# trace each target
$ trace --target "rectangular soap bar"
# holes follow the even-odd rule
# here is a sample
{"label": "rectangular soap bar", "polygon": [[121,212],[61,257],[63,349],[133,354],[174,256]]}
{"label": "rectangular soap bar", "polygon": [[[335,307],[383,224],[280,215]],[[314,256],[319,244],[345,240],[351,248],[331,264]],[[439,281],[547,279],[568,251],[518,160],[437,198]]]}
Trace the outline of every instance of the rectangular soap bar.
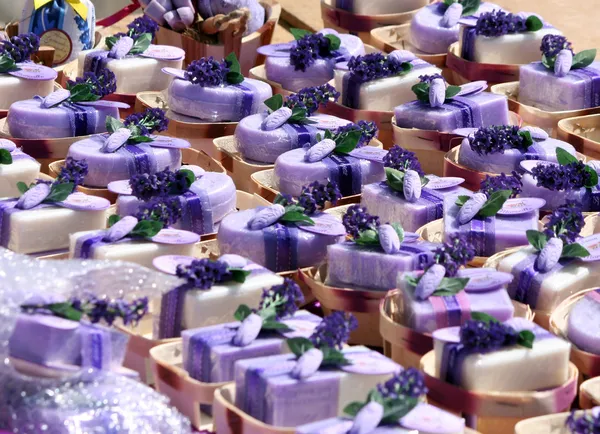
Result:
{"label": "rectangular soap bar", "polygon": [[433,251],[440,245],[423,241],[415,241],[408,243],[403,243],[400,252],[396,254],[387,254],[378,246],[373,247],[359,246],[352,242],[329,245],[327,253],[328,271],[326,284],[333,286],[366,288],[374,290],[385,291],[395,288],[398,273],[416,270],[421,270],[433,263]]}
{"label": "rectangular soap bar", "polygon": [[29,186],[39,175],[40,163],[19,150],[15,150],[10,153],[13,159],[12,164],[0,164],[0,198],[7,197],[19,197],[21,194],[17,187],[17,182],[23,182]]}
{"label": "rectangular soap bar", "polygon": [[[341,70],[335,70],[334,81],[335,79],[335,87],[341,95],[340,100],[343,104],[356,109],[378,111],[393,111],[394,107],[414,100],[415,96],[411,87],[420,82],[419,76],[424,75],[442,74],[440,69],[424,61],[417,59],[412,62],[414,68],[408,73],[404,75],[379,79],[360,84],[358,92],[352,88],[351,83],[346,84],[344,78],[349,72]],[[351,105],[346,104],[346,99],[349,98],[348,92],[352,92],[354,96],[351,98],[355,99],[358,93],[358,103],[355,102]]]}
{"label": "rectangular soap bar", "polygon": [[[468,355],[462,360],[461,373],[461,380],[459,386],[468,390],[484,392],[509,392],[542,390],[557,387],[565,383],[569,377],[569,358],[571,344],[523,318],[514,318],[504,323],[518,330],[531,330],[535,335],[532,349],[517,345],[482,354],[478,353]],[[436,339],[434,334],[434,347],[436,363],[436,376],[440,377],[443,368],[442,363],[445,349],[452,344]]]}
{"label": "rectangular soap bar", "polygon": [[262,332],[257,339],[248,346],[240,347],[231,344],[231,340],[235,335],[240,322],[235,322],[187,330],[181,333],[183,341],[183,366],[193,379],[207,383],[213,383],[234,381],[234,364],[239,360],[289,353],[289,349],[286,343],[285,337],[309,337],[320,322],[321,318],[306,311],[297,311],[293,317],[281,321],[295,331],[282,334],[275,332]]}
{"label": "rectangular soap bar", "polygon": [[32,80],[20,78],[7,74],[0,74],[0,110],[8,110],[11,104],[15,102],[32,98],[37,95],[44,97],[50,94],[54,89],[54,79],[42,80]]}
{"label": "rectangular soap bar", "polygon": [[428,1],[424,0],[404,0],[400,2],[396,0],[332,0],[334,7],[359,15],[370,15],[397,14],[411,11],[422,8],[428,4]]}
{"label": "rectangular soap bar", "polygon": [[350,402],[363,401],[370,391],[393,376],[403,368],[379,353],[361,346],[343,348],[342,352],[352,364],[339,368],[331,368],[320,370],[311,376],[302,380],[293,379],[290,374],[296,363],[296,356],[292,354],[257,358],[237,362],[235,368],[236,394],[236,406],[253,417],[265,423],[281,427],[292,427],[329,418],[343,415],[343,410]]}
{"label": "rectangular soap bar", "polygon": [[394,108],[395,113],[396,125],[403,128],[413,128],[425,130],[435,130],[445,132],[450,132],[459,128],[472,128],[489,127],[495,125],[505,125],[509,123],[508,114],[508,105],[506,96],[494,94],[489,92],[484,92],[471,96],[457,97],[447,101],[440,107],[432,107],[428,104],[418,101],[412,101]]}
{"label": "rectangular soap bar", "polygon": [[546,69],[541,62],[535,62],[520,67],[519,94],[518,98],[520,103],[547,111],[559,111],[576,110],[600,106],[600,85],[594,84],[600,82],[600,62],[594,62],[586,68],[571,70],[565,77],[559,77],[555,75],[553,70]]}
{"label": "rectangular soap bar", "polygon": [[[380,217],[381,221],[390,222],[399,222],[406,231],[414,232],[426,224],[443,217],[444,201],[446,197],[455,198],[460,195],[466,195],[471,191],[459,186],[453,186],[442,189],[435,189],[423,188],[421,198],[414,202],[410,202],[404,199],[403,193],[391,189],[386,182],[364,185],[361,200],[361,205],[367,208],[370,213]],[[438,178],[428,174],[428,178],[435,179]]]}

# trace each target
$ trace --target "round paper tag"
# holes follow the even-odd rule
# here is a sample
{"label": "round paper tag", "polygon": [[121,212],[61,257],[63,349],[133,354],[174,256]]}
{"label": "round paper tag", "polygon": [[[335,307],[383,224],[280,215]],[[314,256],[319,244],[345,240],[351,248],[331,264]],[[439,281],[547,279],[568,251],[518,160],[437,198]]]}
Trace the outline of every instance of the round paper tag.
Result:
{"label": "round paper tag", "polygon": [[384,158],[388,153],[388,151],[383,149],[370,146],[365,146],[360,148],[352,150],[349,155],[356,158],[362,159],[373,162],[383,164]]}
{"label": "round paper tag", "polygon": [[464,178],[456,177],[440,177],[438,178],[429,178],[429,182],[425,186],[425,188],[435,190],[451,188],[462,184],[465,180]]}
{"label": "round paper tag", "polygon": [[447,328],[439,329],[431,333],[434,340],[451,343],[456,343],[460,342],[460,327],[451,327]]}
{"label": "round paper tag", "polygon": [[195,259],[194,257],[179,255],[165,255],[154,258],[152,262],[153,266],[158,270],[167,274],[176,275],[176,272],[178,265],[182,265],[186,266],[191,264]]}
{"label": "round paper tag", "polygon": [[498,289],[510,283],[514,278],[512,274],[498,271],[491,268],[484,268],[482,269],[468,269],[460,270],[459,276],[469,278],[469,280],[465,290],[469,292],[485,292]]}
{"label": "round paper tag", "polygon": [[54,66],[64,63],[71,55],[73,46],[70,36],[65,31],[54,28],[43,33],[40,37],[40,46],[49,46],[54,47],[55,51],[53,62]]}
{"label": "round paper tag", "polygon": [[125,110],[130,108],[130,105],[127,104],[122,102],[117,101],[99,100],[97,101],[78,102],[77,104],[89,106],[100,107],[112,107],[120,109],[125,109]]}
{"label": "round paper tag", "polygon": [[107,199],[78,192],[69,195],[64,201],[56,203],[58,205],[70,209],[78,211],[98,211],[107,209],[110,207],[110,203]]}
{"label": "round paper tag", "polygon": [[467,83],[461,86],[461,91],[455,96],[463,96],[472,95],[483,92],[487,89],[488,85],[487,81],[474,81],[476,82]]}
{"label": "round paper tag", "polygon": [[160,136],[153,136],[154,141],[146,143],[150,145],[150,146],[155,147],[167,148],[178,149],[186,149],[191,147],[191,144],[185,140],[172,137]]}
{"label": "round paper tag", "polygon": [[452,434],[464,431],[465,424],[464,419],[458,417],[452,414],[426,403],[421,403],[400,420],[400,425],[404,428],[411,430],[418,430],[418,432],[425,432],[433,434]]}
{"label": "round paper tag", "polygon": [[286,43],[282,43],[266,45],[261,46],[256,50],[258,54],[269,57],[289,57],[291,48],[292,48],[297,44],[294,42],[290,42]]}
{"label": "round paper tag", "polygon": [[524,160],[520,162],[520,167],[524,169],[526,171],[530,173],[531,173],[533,168],[539,165],[556,165],[558,164],[553,162],[542,160]]}
{"label": "round paper tag", "polygon": [[344,354],[345,357],[351,364],[340,367],[343,371],[351,373],[371,375],[379,375],[392,374],[399,371],[401,369],[399,365],[376,352],[370,351],[369,352],[349,353]]}
{"label": "round paper tag", "polygon": [[293,330],[293,331],[283,333],[284,336],[289,339],[291,338],[300,337],[309,338],[315,330],[317,323],[299,319],[290,319],[280,321],[285,324]]}
{"label": "round paper tag", "polygon": [[590,255],[579,259],[585,262],[594,262],[600,260],[600,234],[596,234],[589,236],[580,239],[576,241],[585,248],[587,249]]}
{"label": "round paper tag", "polygon": [[110,182],[107,186],[107,188],[110,192],[121,195],[132,195],[132,190],[129,183],[129,180],[117,180],[119,181],[114,181]]}
{"label": "round paper tag", "polygon": [[499,215],[516,215],[523,214],[538,210],[542,208],[546,203],[545,199],[537,198],[516,198],[514,199],[509,199],[505,202],[503,206],[498,212]]}
{"label": "round paper tag", "polygon": [[346,230],[344,226],[340,220],[333,216],[328,214],[322,214],[317,217],[312,217],[312,219],[316,224],[312,226],[306,225],[296,225],[302,230],[316,234],[331,236],[342,236],[346,234]]}
{"label": "round paper tag", "polygon": [[319,129],[324,130],[335,130],[339,128],[347,125],[353,123],[345,119],[339,118],[335,116],[319,114],[314,116],[307,118],[318,123],[310,125]]}
{"label": "round paper tag", "polygon": [[194,244],[200,240],[200,235],[192,232],[182,230],[172,229],[163,229],[155,236],[151,238],[152,241],[161,244],[179,245],[188,244]]}
{"label": "round paper tag", "polygon": [[147,50],[140,54],[139,55],[143,57],[152,58],[160,60],[176,60],[181,59],[185,57],[185,51],[177,47],[165,45],[150,45]]}
{"label": "round paper tag", "polygon": [[45,66],[32,63],[20,63],[16,65],[19,67],[19,70],[11,71],[7,73],[11,75],[20,78],[31,80],[55,80],[58,76],[57,72],[53,69]]}
{"label": "round paper tag", "polygon": [[10,140],[6,139],[0,139],[0,149],[2,149],[12,152],[16,150],[16,144]]}
{"label": "round paper tag", "polygon": [[185,72],[184,70],[168,67],[164,67],[161,71],[166,74],[178,78],[185,80],[186,80]]}

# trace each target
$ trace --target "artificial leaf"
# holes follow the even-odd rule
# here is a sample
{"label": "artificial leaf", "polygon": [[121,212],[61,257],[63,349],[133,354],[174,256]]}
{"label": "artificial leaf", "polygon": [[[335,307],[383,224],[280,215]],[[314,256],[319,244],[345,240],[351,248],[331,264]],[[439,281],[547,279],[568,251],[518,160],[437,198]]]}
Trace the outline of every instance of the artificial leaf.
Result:
{"label": "artificial leaf", "polygon": [[243,82],[245,78],[242,74],[229,71],[226,75],[226,81],[230,84],[238,84]]}
{"label": "artificial leaf", "polygon": [[423,176],[419,179],[421,179],[421,186],[424,187],[429,183],[429,178],[425,177],[427,176]]}
{"label": "artificial leaf", "polygon": [[392,189],[403,193],[403,186],[404,172],[392,168],[386,167],[385,170],[386,175],[387,183]]}
{"label": "artificial leaf", "polygon": [[324,36],[329,40],[329,45],[330,51],[335,51],[339,49],[341,45],[341,41],[340,38],[332,34],[328,34]]}
{"label": "artificial leaf", "polygon": [[480,321],[487,323],[496,323],[500,322],[497,319],[490,315],[482,312],[471,312],[471,317],[473,320]]}
{"label": "artificial leaf", "polygon": [[384,399],[380,392],[376,389],[372,389],[367,396],[367,402],[377,402],[383,405],[384,401]]}
{"label": "artificial leaf", "polygon": [[525,23],[526,25],[527,31],[534,32],[539,30],[543,28],[543,23],[537,16],[533,15],[532,15],[527,18],[527,19]]}
{"label": "artificial leaf", "polygon": [[367,229],[368,230],[361,231],[358,238],[354,239],[354,242],[359,245],[363,245],[367,246],[372,245],[379,245],[380,243],[378,234],[375,230]]}
{"label": "artificial leaf", "polygon": [[444,277],[433,294],[435,296],[439,296],[454,295],[458,293],[464,289],[469,282],[469,278],[450,278]]}
{"label": "artificial leaf", "polygon": [[13,160],[11,152],[6,149],[0,149],[0,164],[2,164],[7,165],[12,164]]}
{"label": "artificial leaf", "polygon": [[548,69],[554,72],[555,58],[549,58],[544,55],[542,57],[542,64]]}
{"label": "artificial leaf", "polygon": [[585,185],[586,188],[592,188],[597,186],[599,181],[597,172],[591,167],[590,166],[586,166],[585,170],[589,173],[589,181],[588,179]]}
{"label": "artificial leaf", "polygon": [[264,103],[271,111],[275,111],[282,107],[283,107],[283,99],[282,95],[278,94],[276,94],[264,101]]}
{"label": "artificial leaf", "polygon": [[109,50],[112,48],[119,38],[118,38],[114,36],[110,36],[105,38],[105,43]]}
{"label": "artificial leaf", "polygon": [[408,73],[409,72],[413,69],[413,67],[412,63],[408,62],[403,62],[401,65],[402,70],[401,71],[399,75],[403,75]]}
{"label": "artificial leaf", "polygon": [[524,147],[528,147],[532,145],[533,143],[533,139],[530,132],[528,131],[522,131],[518,133],[523,139],[524,144],[523,142]]}
{"label": "artificial leaf", "polygon": [[152,41],[152,33],[143,33],[135,40],[133,46],[129,52],[129,54],[140,54],[148,49]]}
{"label": "artificial leaf", "polygon": [[189,188],[196,180],[196,178],[194,174],[191,170],[187,169],[180,169],[179,172],[185,175],[185,177]]}
{"label": "artificial leaf", "polygon": [[275,198],[273,202],[275,204],[279,204],[285,207],[288,203],[286,198],[282,195],[279,192]]}
{"label": "artificial leaf", "polygon": [[302,118],[295,121],[291,123],[294,123],[304,125],[315,124],[319,122],[313,120],[306,117]]}
{"label": "artificial leaf", "polygon": [[523,330],[519,332],[517,344],[524,347],[531,349],[533,347],[533,343],[535,339],[535,337],[534,333],[529,330]]}
{"label": "artificial leaf", "polygon": [[44,306],[45,309],[49,310],[56,316],[70,320],[79,322],[83,316],[83,312],[74,308],[71,303],[52,303]]}
{"label": "artificial leaf", "polygon": [[591,49],[585,50],[580,52],[574,55],[573,62],[571,69],[580,69],[588,66],[594,62],[597,53],[597,49]]}
{"label": "artificial leaf", "polygon": [[45,198],[43,202],[49,203],[56,202],[61,202],[65,200],[73,191],[74,187],[74,183],[53,183],[49,195]]}
{"label": "artificial leaf", "polygon": [[336,140],[336,146],[334,152],[347,154],[354,150],[360,140],[362,135],[361,131],[350,131],[343,135],[340,139]]}
{"label": "artificial leaf", "polygon": [[91,101],[97,101],[100,97],[92,92],[92,88],[90,84],[86,83],[78,83],[68,89],[71,93],[70,98],[69,96],[69,101],[76,103],[76,102]]}
{"label": "artificial leaf", "polygon": [[455,86],[451,85],[446,88],[445,98],[446,100],[449,99],[453,98],[455,96],[462,90],[460,86]]}
{"label": "artificial leaf", "polygon": [[561,254],[561,258],[569,258],[586,257],[590,255],[589,251],[579,243],[568,244],[563,246],[563,249]]}
{"label": "artificial leaf", "polygon": [[415,94],[418,100],[424,103],[429,103],[429,89],[430,85],[428,83],[422,82],[412,86],[412,90]]}
{"label": "artificial leaf", "polygon": [[107,225],[109,228],[111,227],[118,222],[121,218],[118,214],[114,214],[108,217]]}
{"label": "artificial leaf", "polygon": [[288,122],[294,123],[295,122],[301,121],[306,118],[307,114],[307,113],[306,109],[299,107],[294,107],[292,110],[292,114],[290,118],[289,117]]}
{"label": "artificial leaf", "polygon": [[294,331],[290,327],[283,323],[273,320],[264,320],[261,329],[264,330],[276,330],[282,332]]}
{"label": "artificial leaf", "polygon": [[109,133],[113,133],[117,131],[119,129],[124,127],[124,124],[118,119],[111,116],[107,116],[106,119],[106,128]]}
{"label": "artificial leaf", "polygon": [[295,40],[299,40],[303,38],[304,36],[312,34],[312,33],[306,30],[302,29],[294,28],[290,28],[289,30]]}
{"label": "artificial leaf", "polygon": [[305,209],[301,206],[296,204],[291,204],[286,206],[285,209],[286,212],[298,212],[302,213],[304,210]]}
{"label": "artificial leaf", "polygon": [[447,6],[449,6],[458,1],[459,0],[444,0],[443,3]]}
{"label": "artificial leaf", "polygon": [[131,136],[128,141],[134,144],[139,143],[153,142],[154,140],[153,138],[148,136],[142,135],[134,135],[136,136]]}
{"label": "artificial leaf", "polygon": [[292,353],[299,357],[303,354],[310,349],[314,348],[314,346],[310,340],[306,338],[300,337],[296,337],[298,338],[293,338],[287,339],[286,343],[287,343],[288,347]]}
{"label": "artificial leaf", "polygon": [[25,184],[26,183],[19,181],[21,182],[17,182],[16,186],[20,193],[23,194],[28,191],[30,187]]}
{"label": "artificial leaf", "polygon": [[325,133],[324,138],[331,139],[333,139],[333,134],[331,130],[325,130]]}
{"label": "artificial leaf", "polygon": [[345,366],[351,363],[347,360],[342,352],[336,349],[328,347],[323,347],[319,349],[323,352],[323,360],[321,364],[322,367],[334,367]]}
{"label": "artificial leaf", "polygon": [[536,250],[541,251],[546,244],[548,240],[548,236],[542,232],[535,230],[527,230],[526,233],[527,238],[531,246],[533,246]]}
{"label": "artificial leaf", "polygon": [[420,279],[413,276],[406,276],[405,279],[408,285],[415,287],[416,287]]}
{"label": "artificial leaf", "polygon": [[470,16],[474,14],[479,10],[481,2],[480,0],[462,0],[461,2],[463,6],[463,10],[461,16]]}
{"label": "artificial leaf", "polygon": [[229,67],[229,71],[232,72],[236,73],[241,74],[241,69],[240,64],[234,52],[231,52],[225,59],[228,63]]}
{"label": "artificial leaf", "polygon": [[12,58],[12,57],[5,55],[1,56],[0,57],[0,73],[4,73],[16,70],[18,70],[18,66],[17,68],[15,61]]}
{"label": "artificial leaf", "polygon": [[556,149],[556,156],[557,160],[560,165],[567,165],[571,163],[577,163],[578,159],[574,156],[572,155],[564,149],[560,147],[559,147],[557,148]]}
{"label": "artificial leaf", "polygon": [[404,240],[405,232],[403,228],[400,224],[396,223],[391,223],[392,228],[393,227],[397,234],[399,238],[400,242],[401,242]]}
{"label": "artificial leaf", "polygon": [[291,212],[287,212],[278,220],[281,222],[291,222],[303,225],[311,226],[315,225],[314,221],[308,216],[301,212],[293,211]]}
{"label": "artificial leaf", "polygon": [[344,408],[343,412],[348,415],[352,417],[355,417],[358,412],[364,407],[365,403],[355,401],[349,404]]}
{"label": "artificial leaf", "polygon": [[146,238],[150,238],[155,236],[163,227],[163,223],[161,222],[150,220],[143,220],[138,222],[134,229],[130,232],[130,236]]}
{"label": "artificial leaf", "polygon": [[417,406],[418,402],[417,398],[412,398],[404,397],[404,399],[396,399],[385,402],[383,417],[381,421],[384,424],[397,424],[399,420],[405,416]]}
{"label": "artificial leaf", "polygon": [[228,270],[232,275],[232,280],[235,282],[240,283],[244,283],[246,279],[251,273],[251,271],[245,270],[238,268],[229,268]]}
{"label": "artificial leaf", "polygon": [[480,210],[477,216],[486,217],[491,217],[496,215],[497,213],[508,199],[512,193],[512,190],[501,190],[493,193],[492,194]]}
{"label": "artificial leaf", "polygon": [[459,195],[455,203],[457,206],[462,207],[471,197],[472,196],[463,195]]}
{"label": "artificial leaf", "polygon": [[234,314],[234,319],[241,322],[245,320],[252,312],[252,311],[247,305],[243,304],[239,305]]}

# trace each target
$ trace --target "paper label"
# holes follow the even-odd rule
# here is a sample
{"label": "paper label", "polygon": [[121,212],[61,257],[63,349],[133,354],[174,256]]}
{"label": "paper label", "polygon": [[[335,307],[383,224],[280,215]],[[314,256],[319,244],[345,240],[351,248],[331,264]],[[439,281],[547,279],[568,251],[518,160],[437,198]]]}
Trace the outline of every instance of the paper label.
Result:
{"label": "paper label", "polygon": [[56,71],[43,65],[40,65],[32,63],[20,63],[16,65],[20,70],[12,71],[8,72],[8,74],[16,77],[31,80],[45,81],[46,80],[55,80],[58,75]]}
{"label": "paper label", "polygon": [[200,235],[192,232],[182,230],[172,229],[163,229],[155,236],[151,238],[152,241],[161,244],[177,245],[190,244],[194,244],[200,240]]}
{"label": "paper label", "polygon": [[166,74],[178,78],[185,80],[186,80],[185,71],[180,69],[168,67],[164,67],[161,71]]}
{"label": "paper label", "polygon": [[553,162],[542,160],[524,160],[520,162],[520,167],[526,171],[530,173],[531,173],[533,168],[539,165],[556,165],[558,164]]}
{"label": "paper label", "polygon": [[162,136],[153,136],[154,141],[150,142],[147,142],[147,144],[153,147],[169,148],[176,149],[186,149],[191,147],[191,144],[185,140],[172,137]]}
{"label": "paper label", "polygon": [[296,225],[302,230],[316,234],[324,235],[329,236],[342,236],[346,234],[346,230],[344,226],[340,220],[333,216],[328,214],[324,214],[312,218],[316,225],[311,226],[307,225]]}
{"label": "paper label", "polygon": [[60,206],[77,211],[99,211],[107,209],[110,207],[110,201],[104,198],[85,194],[80,192],[77,192],[70,195],[63,201],[56,204]]}
{"label": "paper label", "polygon": [[129,180],[117,180],[119,181],[114,181],[110,182],[107,186],[107,188],[110,192],[121,195],[132,195],[132,190],[129,184]]}
{"label": "paper label", "polygon": [[340,367],[343,371],[356,374],[375,375],[392,374],[399,371],[401,369],[399,365],[384,356],[372,351],[367,352],[353,353],[344,353],[345,357],[351,364]]}
{"label": "paper label", "polygon": [[383,164],[385,156],[388,154],[388,151],[383,149],[370,146],[365,146],[354,150],[349,153],[350,156],[357,158],[362,159],[373,162]]}
{"label": "paper label", "polygon": [[464,178],[456,177],[440,177],[438,178],[428,178],[429,182],[425,186],[425,188],[433,190],[448,189],[462,184],[465,180]]}
{"label": "paper label", "polygon": [[40,46],[54,46],[55,52],[53,64],[58,65],[67,61],[71,54],[73,46],[71,38],[65,31],[58,29],[52,29],[43,33],[40,37]]}
{"label": "paper label", "polygon": [[261,46],[256,50],[258,54],[269,57],[289,57],[291,48],[297,44],[294,42],[289,42],[287,43],[282,43],[266,45]]}
{"label": "paper label", "polygon": [[153,58],[159,60],[176,60],[181,59],[185,57],[185,51],[177,47],[165,45],[150,45],[147,50],[139,54],[140,56],[149,58]]}
{"label": "paper label", "polygon": [[455,96],[465,96],[474,95],[482,92],[486,90],[489,84],[485,81],[474,81],[476,82],[467,83],[461,86],[461,91]]}
{"label": "paper label", "polygon": [[460,331],[460,327],[451,327],[447,328],[439,329],[431,333],[434,340],[451,343],[456,343],[460,342],[460,337],[459,333]]}
{"label": "paper label", "polygon": [[307,118],[318,123],[315,124],[310,124],[318,129],[325,130],[334,130],[352,123],[352,122],[345,119],[339,118],[335,116],[320,114]]}
{"label": "paper label", "polygon": [[498,212],[499,215],[516,215],[523,214],[539,210],[539,209],[543,208],[546,203],[545,199],[537,198],[517,198],[513,199],[509,199],[505,202],[503,206]]}
{"label": "paper label", "polygon": [[460,271],[459,276],[469,278],[469,282],[465,288],[466,292],[485,292],[498,289],[505,286],[511,282],[514,278],[512,274],[503,272],[499,272],[493,269],[486,268],[484,269],[471,269],[473,270],[466,269]]}
{"label": "paper label", "polygon": [[596,234],[580,239],[576,241],[590,252],[589,256],[581,258],[578,258],[582,261],[587,262],[594,262],[600,260],[600,234]]}
{"label": "paper label", "polygon": [[178,255],[165,255],[154,258],[152,262],[154,267],[158,270],[167,274],[176,275],[176,272],[178,265],[182,265],[186,266],[191,264],[196,258],[188,256]]}

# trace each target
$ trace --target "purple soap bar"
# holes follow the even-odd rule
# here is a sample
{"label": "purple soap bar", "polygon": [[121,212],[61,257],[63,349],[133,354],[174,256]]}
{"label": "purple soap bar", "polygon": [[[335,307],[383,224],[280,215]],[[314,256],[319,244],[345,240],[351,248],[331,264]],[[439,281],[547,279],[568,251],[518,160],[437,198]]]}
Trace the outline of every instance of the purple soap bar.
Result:
{"label": "purple soap bar", "polygon": [[[419,101],[415,101],[401,105],[395,108],[396,126],[403,128],[413,128],[425,130],[433,130],[448,132],[460,128],[472,128],[489,127],[495,125],[504,125],[509,123],[507,97],[487,92],[483,92],[472,96],[456,97],[446,102],[440,107],[433,107]],[[468,116],[463,115],[468,111]]]}
{"label": "purple soap bar", "polygon": [[[444,198],[449,197],[455,198],[459,195],[470,194],[469,190],[456,185],[441,189],[431,189],[426,186],[422,189],[421,198],[414,202],[407,201],[402,193],[391,189],[385,181],[364,186],[361,199],[361,204],[368,209],[371,214],[379,216],[382,222],[400,222],[405,230],[414,232],[429,222],[442,218],[444,214]],[[428,178],[441,180],[446,179],[428,175]]]}
{"label": "purple soap bar", "polygon": [[[581,203],[583,212],[596,210],[600,210],[600,205],[593,206],[592,194],[584,188],[576,190],[571,190],[567,191],[563,190],[559,191],[550,190],[537,185],[537,179],[528,173],[524,173],[522,180],[523,185],[520,197],[535,197],[543,199],[547,202],[543,209],[552,211],[565,204],[567,200],[574,200]],[[596,197],[600,192],[598,185],[591,191]]]}
{"label": "purple soap bar", "polygon": [[[410,31],[410,35],[411,43],[419,50],[425,53],[434,54],[445,54],[451,44],[458,41],[460,24],[450,27],[444,27],[440,24],[444,14],[441,3],[435,3],[423,8],[415,14],[411,22]],[[479,8],[475,16],[494,10],[501,10],[501,7],[492,3],[482,3]]]}
{"label": "purple soap bar", "polygon": [[549,138],[545,140],[536,142],[532,145],[524,152],[518,149],[507,149],[503,153],[485,154],[481,155],[476,152],[469,146],[460,146],[458,154],[458,163],[463,166],[482,172],[495,173],[509,173],[513,171],[520,171],[519,164],[522,160],[540,160],[556,162],[556,149],[560,147],[574,156],[576,156],[576,151],[574,147],[568,143],[555,139]]}
{"label": "purple soap bar", "polygon": [[110,182],[130,178],[134,174],[148,173],[152,174],[165,169],[178,170],[181,165],[181,149],[153,147],[147,144],[127,145],[112,153],[105,153],[101,151],[105,141],[105,136],[98,135],[74,143],[69,147],[68,156],[78,160],[87,160],[89,170],[84,182],[85,186],[100,187],[106,187]]}
{"label": "purple soap bar", "polygon": [[[256,230],[248,230],[248,223],[262,207],[241,211],[226,216],[221,222],[217,237],[219,248],[221,254],[237,254],[246,258],[275,272],[294,270],[301,268],[314,266],[325,260],[327,245],[343,242],[344,235],[327,235],[319,234],[291,225],[287,226],[277,223],[264,229]],[[326,214],[310,217],[315,221],[325,221],[334,217]]]}
{"label": "purple soap bar", "polygon": [[235,335],[239,322],[228,323],[194,329],[186,330],[181,333],[183,341],[183,360],[184,368],[192,378],[205,383],[216,383],[234,381],[234,364],[239,360],[275,355],[289,352],[285,339],[289,337],[309,337],[320,322],[322,318],[305,311],[297,311],[292,318],[282,321],[295,331],[284,334],[273,332],[262,332],[257,339],[247,346],[242,347],[231,344],[232,339]]}
{"label": "purple soap bar", "polygon": [[266,131],[261,128],[261,124],[267,115],[264,113],[248,116],[240,121],[235,130],[235,134],[237,149],[245,159],[266,163],[274,163],[279,156],[285,152],[305,146],[313,145],[318,141],[316,136],[322,131],[311,125],[306,125],[287,123],[280,127],[273,130]]}
{"label": "purple soap bar", "polygon": [[416,270],[421,270],[434,262],[433,251],[440,245],[424,241],[402,242],[400,253],[387,254],[379,247],[360,246],[352,242],[346,242],[328,246],[327,251],[328,272],[326,281],[328,285],[340,287],[358,287],[365,289],[381,290],[385,291],[396,288],[397,277],[399,273]]}
{"label": "purple soap bar", "polygon": [[34,99],[15,102],[11,105],[7,117],[7,122],[11,136],[16,138],[31,139],[58,138],[81,136],[106,132],[106,117],[111,116],[119,120],[119,109],[114,106],[92,106],[77,104],[63,104],[50,108],[41,108],[41,100]]}
{"label": "purple soap bar", "polygon": [[64,319],[54,316],[37,314],[33,315],[22,314],[17,317],[15,328],[9,342],[9,352],[11,357],[47,367],[68,369],[73,366],[93,367],[107,369],[116,369],[120,367],[124,358],[128,338],[114,329],[101,326],[81,323]]}
{"label": "purple soap bar", "polygon": [[568,339],[580,349],[587,352],[600,355],[600,295],[599,290],[590,291],[574,305],[568,317],[568,324],[567,333]]}
{"label": "purple soap bar", "polygon": [[301,195],[302,187],[316,181],[326,184],[328,180],[335,181],[340,189],[342,196],[360,194],[363,185],[385,180],[385,172],[382,164],[341,154],[332,154],[320,161],[314,162],[305,162],[306,149],[295,149],[279,156],[276,161],[274,171],[276,185],[280,192],[297,196]]}
{"label": "purple soap bar", "polygon": [[257,80],[246,78],[243,82],[235,85],[204,87],[182,79],[174,79],[171,83],[168,90],[168,106],[174,112],[212,122],[238,121],[247,116],[261,112],[266,108],[263,101],[272,96],[272,89],[267,83]]}
{"label": "purple soap bar", "polygon": [[[466,288],[455,295],[449,296],[432,296],[422,301],[414,298],[414,287],[410,286],[403,277],[398,279],[398,285],[401,290],[399,303],[403,308],[401,313],[402,324],[416,331],[423,333],[430,333],[441,328],[461,325],[471,317],[471,312],[482,312],[492,316],[500,321],[506,321],[514,316],[514,307],[506,289],[506,285],[513,277],[507,273],[500,273],[493,269],[467,269],[459,271],[458,277],[469,277],[470,281]],[[477,280],[477,287],[470,288],[471,280]]]}
{"label": "purple soap bar", "polygon": [[496,253],[512,247],[523,246],[529,244],[526,235],[527,230],[538,230],[539,220],[539,210],[513,215],[504,215],[498,214],[494,217],[472,219],[469,223],[461,225],[457,218],[460,208],[455,203],[455,198],[446,198],[444,202],[444,238],[447,242],[453,235],[464,235],[475,246],[476,256],[489,257]]}
{"label": "purple soap bar", "polygon": [[586,68],[571,70],[565,77],[559,77],[555,75],[553,70],[550,70],[543,66],[541,62],[535,62],[520,67],[519,96],[519,102],[526,105],[533,106],[546,111],[559,111],[576,110],[600,106],[600,86],[595,83],[600,82],[600,62],[594,62]]}
{"label": "purple soap bar", "polygon": [[197,0],[197,12],[205,19],[212,17],[219,14],[228,14],[240,8],[248,8],[250,12],[250,16],[247,22],[247,28],[244,35],[248,35],[258,30],[265,23],[265,11],[261,4],[256,0]]}

